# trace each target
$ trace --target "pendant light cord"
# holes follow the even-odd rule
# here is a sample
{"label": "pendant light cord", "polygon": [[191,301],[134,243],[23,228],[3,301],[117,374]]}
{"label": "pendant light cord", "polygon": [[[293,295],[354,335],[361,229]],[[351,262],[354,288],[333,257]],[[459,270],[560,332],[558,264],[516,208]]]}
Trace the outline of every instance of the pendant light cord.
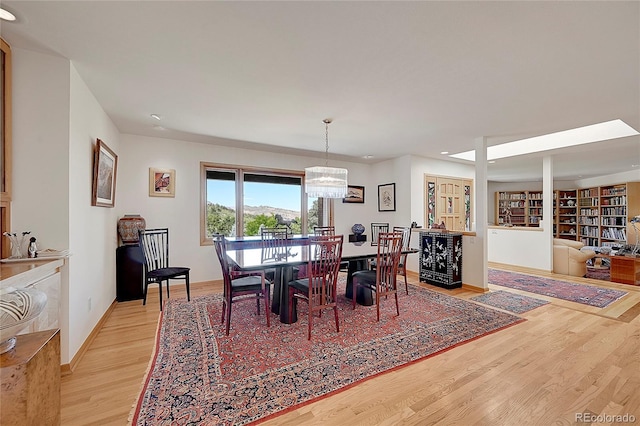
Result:
{"label": "pendant light cord", "polygon": [[326,143],[325,150],[325,167],[328,167],[328,153],[329,149],[328,134],[328,126],[332,121],[332,120],[328,118],[323,120],[325,124],[325,139]]}

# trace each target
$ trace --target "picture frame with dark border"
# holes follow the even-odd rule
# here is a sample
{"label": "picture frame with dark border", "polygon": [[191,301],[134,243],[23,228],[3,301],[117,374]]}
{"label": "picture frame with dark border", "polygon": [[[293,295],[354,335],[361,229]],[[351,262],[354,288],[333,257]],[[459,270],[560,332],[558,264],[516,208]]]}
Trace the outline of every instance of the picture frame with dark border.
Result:
{"label": "picture frame with dark border", "polygon": [[347,185],[347,196],[341,201],[344,203],[364,203],[365,199],[365,186]]}
{"label": "picture frame with dark border", "polygon": [[149,168],[149,196],[158,197],[175,197],[175,170],[173,169]]}
{"label": "picture frame with dark border", "polygon": [[117,164],[118,156],[107,145],[104,141],[97,139],[94,155],[92,194],[92,206],[107,207],[115,207],[115,202]]}
{"label": "picture frame with dark border", "polygon": [[378,185],[378,211],[396,211],[395,188],[395,183],[390,183],[388,184],[384,184]]}

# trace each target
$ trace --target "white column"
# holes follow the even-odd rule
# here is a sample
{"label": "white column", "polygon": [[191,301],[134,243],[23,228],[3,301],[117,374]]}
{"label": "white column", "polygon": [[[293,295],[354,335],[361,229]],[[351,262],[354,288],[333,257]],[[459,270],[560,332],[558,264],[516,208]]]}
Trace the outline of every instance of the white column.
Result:
{"label": "white column", "polygon": [[[464,256],[467,253],[463,253],[463,271],[468,267],[472,268],[471,273],[476,278],[473,282],[468,283],[487,290],[488,287],[488,211],[487,207],[488,201],[487,166],[487,144],[486,137],[480,137],[475,140],[475,226],[476,236],[472,238],[469,248],[473,248],[473,253],[468,253],[475,257],[476,261],[472,262],[467,261],[470,256]],[[468,276],[471,274],[464,274]]]}
{"label": "white column", "polygon": [[546,251],[542,253],[544,257],[546,267],[549,271],[553,271],[553,225],[554,221],[553,210],[553,189],[554,184],[553,179],[553,158],[550,156],[544,156],[543,161],[543,223],[544,241],[548,242]]}

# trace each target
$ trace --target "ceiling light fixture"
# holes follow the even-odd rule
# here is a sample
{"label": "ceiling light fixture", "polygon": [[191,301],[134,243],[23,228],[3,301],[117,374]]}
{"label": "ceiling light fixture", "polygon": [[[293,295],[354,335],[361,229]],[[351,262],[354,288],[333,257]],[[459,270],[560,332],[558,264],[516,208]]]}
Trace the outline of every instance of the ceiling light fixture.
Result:
{"label": "ceiling light fixture", "polygon": [[2,8],[0,8],[0,19],[8,21],[15,21],[16,19],[15,15],[14,15],[10,12]]}
{"label": "ceiling light fixture", "polygon": [[156,120],[160,121],[161,119],[161,117],[157,114],[150,114],[150,116]]}
{"label": "ceiling light fixture", "polygon": [[[632,136],[640,134],[640,133],[620,119],[610,121],[544,135],[487,147],[487,160],[504,158],[585,144]],[[452,157],[471,161],[475,161],[475,150],[449,155]]]}
{"label": "ceiling light fixture", "polygon": [[346,197],[347,191],[347,169],[328,167],[328,152],[329,148],[328,135],[328,125],[333,121],[328,118],[323,120],[325,124],[325,165],[305,168],[305,191],[309,197],[322,198],[342,198]]}

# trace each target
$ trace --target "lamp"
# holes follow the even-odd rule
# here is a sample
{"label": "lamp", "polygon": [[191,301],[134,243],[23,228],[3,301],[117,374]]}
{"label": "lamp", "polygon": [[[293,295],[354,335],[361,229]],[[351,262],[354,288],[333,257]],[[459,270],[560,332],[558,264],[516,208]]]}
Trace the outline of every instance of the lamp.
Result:
{"label": "lamp", "polygon": [[324,198],[342,198],[346,197],[347,191],[347,169],[328,167],[328,151],[329,147],[328,138],[328,125],[333,121],[327,118],[322,121],[325,123],[325,138],[326,142],[325,153],[325,166],[317,166],[305,168],[305,191],[309,197]]}

